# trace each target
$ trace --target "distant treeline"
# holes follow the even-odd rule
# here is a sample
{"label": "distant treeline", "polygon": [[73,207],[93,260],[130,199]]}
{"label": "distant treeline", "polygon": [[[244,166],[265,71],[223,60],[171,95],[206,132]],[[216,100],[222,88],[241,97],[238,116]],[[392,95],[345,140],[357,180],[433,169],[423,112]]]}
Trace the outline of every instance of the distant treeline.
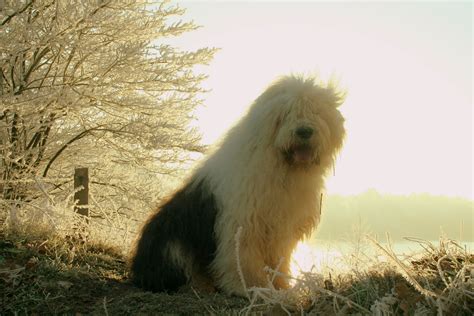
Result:
{"label": "distant treeline", "polygon": [[368,233],[377,235],[379,239],[384,239],[387,231],[393,240],[399,240],[405,237],[416,237],[431,240],[437,240],[443,233],[448,237],[458,240],[474,242],[474,202],[466,199],[441,196],[434,196],[427,194],[415,194],[406,196],[390,195],[383,195],[374,190],[370,190],[362,194],[354,196],[345,196],[333,195],[324,197],[323,202],[321,223],[316,234],[316,238],[336,240],[351,238],[360,233],[364,235]]}

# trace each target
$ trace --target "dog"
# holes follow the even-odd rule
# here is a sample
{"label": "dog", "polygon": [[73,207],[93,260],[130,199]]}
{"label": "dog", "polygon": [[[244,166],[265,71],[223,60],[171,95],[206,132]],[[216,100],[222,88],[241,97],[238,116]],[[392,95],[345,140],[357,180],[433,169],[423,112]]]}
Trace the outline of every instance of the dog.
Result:
{"label": "dog", "polygon": [[[333,85],[320,83],[314,78],[291,75],[281,78],[273,83],[253,102],[248,111],[214,148],[204,161],[199,165],[180,189],[167,199],[149,219],[144,226],[131,258],[131,276],[134,284],[146,290],[172,292],[189,283],[210,285],[228,294],[246,296],[246,287],[266,287],[272,282],[276,289],[289,288],[288,280],[283,275],[288,275],[291,255],[298,242],[310,235],[319,222],[321,193],[324,187],[324,177],[332,169],[336,155],[342,147],[345,135],[344,119],[338,108],[344,102],[344,94],[338,91]],[[265,267],[276,269],[282,273],[271,281]],[[239,230],[239,240],[235,236]]]}

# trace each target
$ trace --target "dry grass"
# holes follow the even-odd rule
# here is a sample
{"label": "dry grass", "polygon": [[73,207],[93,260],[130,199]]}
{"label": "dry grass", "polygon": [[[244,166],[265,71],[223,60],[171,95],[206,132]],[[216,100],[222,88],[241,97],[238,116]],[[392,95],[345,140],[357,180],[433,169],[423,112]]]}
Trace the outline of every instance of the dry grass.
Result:
{"label": "dry grass", "polygon": [[[320,315],[472,315],[474,311],[474,255],[452,240],[441,239],[438,246],[426,241],[411,239],[424,249],[419,255],[403,258],[396,255],[391,248],[372,240],[372,246],[378,249],[385,261],[376,260],[377,256],[364,256],[370,259],[369,265],[359,264],[364,254],[359,252],[358,264],[351,258],[351,271],[343,273],[306,272],[297,277],[293,277],[294,287],[289,290],[277,290],[271,286],[267,288],[248,288],[248,299],[231,297],[218,293],[203,293],[189,287],[174,295],[144,292],[129,284],[124,248],[110,247],[118,242],[107,242],[106,233],[97,239],[84,228],[77,229],[77,224],[69,224],[70,234],[65,227],[53,233],[39,229],[31,221],[13,229],[4,227],[0,231],[0,314],[70,314],[77,313],[115,315],[124,314],[178,314],[183,315],[200,314],[223,315],[233,314],[248,315],[258,314],[274,315],[297,314]],[[279,273],[269,269],[269,279]]]}
{"label": "dry grass", "polygon": [[0,231],[0,315],[15,314],[38,314],[42,315],[63,314],[98,314],[102,315],[165,314],[182,315],[205,314],[222,314],[237,313],[246,304],[242,298],[231,298],[217,294],[199,293],[190,288],[184,288],[180,293],[173,295],[145,292],[132,286],[128,281],[126,259],[118,249],[84,240],[71,236],[65,238],[42,232],[30,233]]}
{"label": "dry grass", "polygon": [[[309,272],[304,273],[293,280],[297,281],[291,290],[275,290],[271,285],[267,288],[248,288],[249,304],[241,311],[246,314],[277,310],[288,315],[297,313],[315,315],[472,315],[474,311],[474,255],[452,240],[441,239],[438,247],[424,240],[413,240],[423,247],[423,252],[404,260],[400,259],[389,246],[385,247],[373,239],[369,238],[387,261],[375,263],[369,267],[353,270],[349,273],[342,273],[335,276]],[[275,270],[270,270],[271,274],[279,274]]]}

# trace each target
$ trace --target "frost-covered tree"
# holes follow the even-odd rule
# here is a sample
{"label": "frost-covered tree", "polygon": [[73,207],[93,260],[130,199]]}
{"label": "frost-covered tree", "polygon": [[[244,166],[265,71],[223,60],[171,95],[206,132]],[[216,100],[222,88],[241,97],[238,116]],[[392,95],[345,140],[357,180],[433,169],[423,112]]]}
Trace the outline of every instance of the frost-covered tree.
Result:
{"label": "frost-covered tree", "polygon": [[190,52],[180,50],[167,44],[167,39],[195,29],[193,22],[181,22],[182,9],[167,2],[131,0],[2,0],[0,6],[0,188],[4,201],[27,201],[35,198],[33,179],[42,179],[51,195],[71,191],[73,170],[75,166],[90,167],[92,175],[91,189],[96,203],[106,202],[117,210],[129,207],[131,200],[145,203],[156,188],[156,174],[170,174],[186,159],[189,152],[201,150],[198,133],[189,128],[193,110],[200,102],[196,96],[203,91],[200,85],[205,76],[195,73],[194,66],[208,63],[216,50],[205,48]]}

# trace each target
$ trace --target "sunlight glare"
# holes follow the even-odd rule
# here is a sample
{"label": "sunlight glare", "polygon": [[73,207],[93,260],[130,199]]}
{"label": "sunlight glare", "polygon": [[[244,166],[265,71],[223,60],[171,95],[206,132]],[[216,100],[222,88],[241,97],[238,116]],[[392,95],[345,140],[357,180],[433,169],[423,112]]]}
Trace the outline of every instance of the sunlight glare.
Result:
{"label": "sunlight glare", "polygon": [[222,48],[205,72],[210,76],[203,84],[210,92],[204,96],[206,107],[197,110],[198,126],[203,134],[203,143],[212,144],[241,117],[253,100],[278,76],[291,73],[304,73],[333,74],[341,80],[341,86],[349,93],[341,110],[346,120],[347,135],[345,145],[337,160],[336,176],[328,179],[326,187],[329,194],[356,195],[373,188],[382,193],[399,194],[425,193],[473,198],[472,183],[472,39],[470,7],[466,4],[415,4],[395,3],[388,5],[372,3],[301,3],[297,5],[292,3],[204,2],[184,1],[188,17],[205,27],[178,38],[176,44],[188,49],[198,49],[204,45]]}
{"label": "sunlight glare", "polygon": [[319,273],[327,269],[340,271],[344,270],[345,266],[343,262],[343,256],[341,252],[327,247],[319,247],[309,242],[299,242],[292,255],[292,258],[290,266],[290,273],[293,277],[297,277],[301,276],[303,272],[317,272]]}

